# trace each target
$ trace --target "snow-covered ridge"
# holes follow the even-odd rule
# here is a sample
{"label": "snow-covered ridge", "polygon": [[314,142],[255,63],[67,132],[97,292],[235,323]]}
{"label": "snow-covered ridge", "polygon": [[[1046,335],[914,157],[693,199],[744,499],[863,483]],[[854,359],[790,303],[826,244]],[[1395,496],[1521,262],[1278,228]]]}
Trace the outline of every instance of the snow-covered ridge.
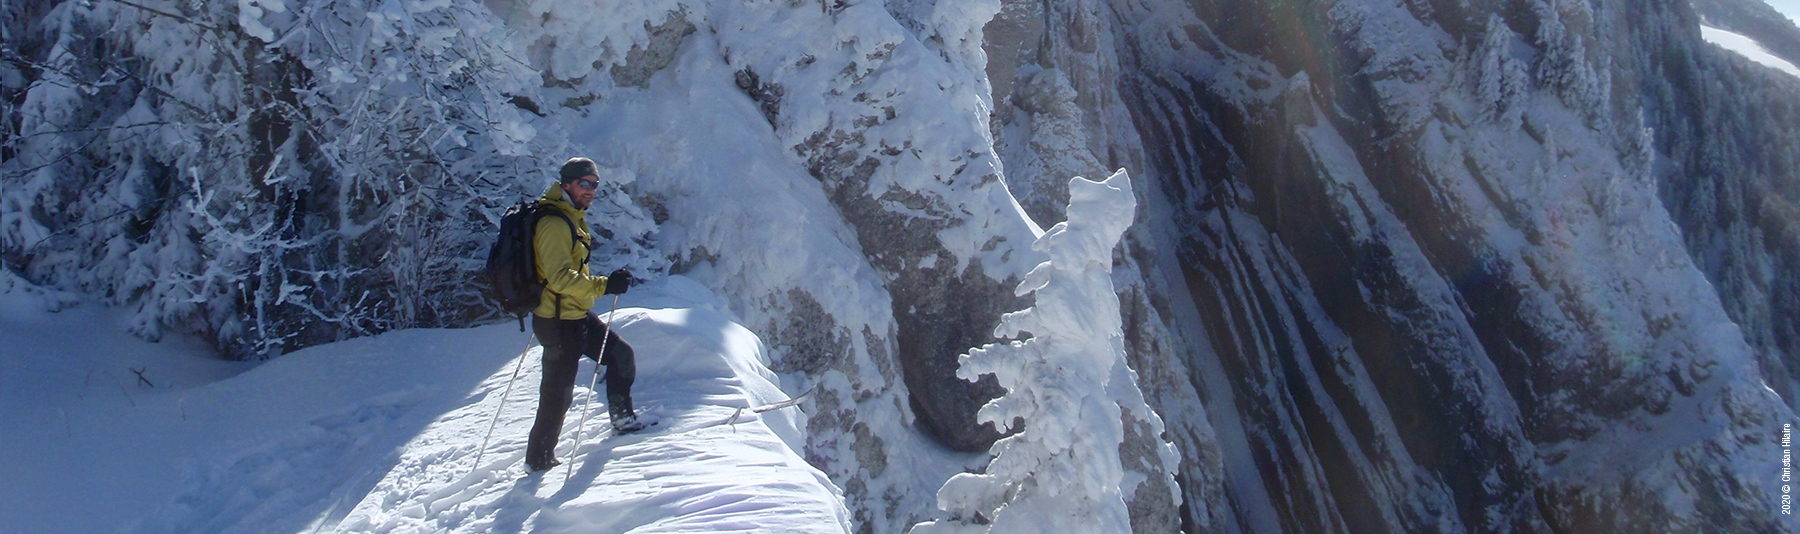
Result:
{"label": "snow-covered ridge", "polygon": [[1800,68],[1789,62],[1776,56],[1752,38],[1723,29],[1700,25],[1702,38],[1709,42],[1736,53],[1752,61],[1790,75],[1800,78]]}
{"label": "snow-covered ridge", "polygon": [[[120,311],[86,308],[50,316],[23,290],[1,294],[0,334],[19,341],[0,352],[0,386],[9,413],[0,423],[0,453],[9,459],[0,470],[0,532],[625,532],[694,531],[846,532],[851,523],[839,489],[800,457],[805,416],[795,409],[744,415],[725,423],[740,408],[787,400],[767,368],[761,341],[722,310],[708,290],[676,276],[634,292],[618,312],[617,326],[638,352],[637,405],[661,424],[637,435],[607,436],[603,400],[595,402],[583,445],[570,445],[581,417],[571,412],[559,454],[568,465],[544,474],[527,475],[519,462],[536,404],[540,346],[520,354],[527,338],[510,324],[463,330],[409,330],[314,347],[256,367],[208,359],[196,343],[143,344],[110,327],[95,335],[80,335],[89,325],[120,320]],[[472,462],[496,407],[500,420],[479,469]],[[520,357],[526,362],[503,406],[499,402]],[[585,363],[574,403],[583,407],[588,377]],[[134,383],[133,369],[143,369],[155,387]]]}

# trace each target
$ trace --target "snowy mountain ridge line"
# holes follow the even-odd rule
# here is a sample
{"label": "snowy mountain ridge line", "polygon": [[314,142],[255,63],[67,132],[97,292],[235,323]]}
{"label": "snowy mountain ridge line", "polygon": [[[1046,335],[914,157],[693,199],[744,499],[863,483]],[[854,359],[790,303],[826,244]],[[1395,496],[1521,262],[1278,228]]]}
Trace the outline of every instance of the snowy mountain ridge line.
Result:
{"label": "snowy mountain ridge line", "polygon": [[[575,468],[527,476],[519,462],[534,410],[537,347],[520,354],[526,336],[507,324],[463,330],[409,330],[310,348],[258,366],[203,360],[192,343],[149,344],[104,336],[87,340],[111,343],[112,353],[89,350],[76,336],[19,337],[25,332],[77,333],[93,320],[119,321],[120,311],[86,307],[45,315],[40,299],[13,290],[0,295],[0,333],[27,342],[6,348],[0,382],[10,414],[3,420],[6,485],[0,487],[0,532],[265,532],[276,531],[383,532],[428,531],[642,532],[751,530],[842,533],[851,530],[841,491],[800,457],[806,416],[795,408],[739,416],[734,424],[720,425],[739,408],[784,401],[757,337],[731,320],[714,296],[691,281],[676,277],[636,290],[615,324],[639,349],[639,406],[662,424],[637,436],[591,436],[579,449],[572,445],[576,417],[570,418],[561,453]],[[159,387],[107,383],[83,388],[83,374],[127,372],[124,367],[146,368]],[[502,415],[483,468],[469,476],[480,438],[496,408]],[[518,357],[529,361],[505,406],[497,404]],[[603,414],[589,425],[605,427]],[[603,401],[588,408],[604,413]]]}

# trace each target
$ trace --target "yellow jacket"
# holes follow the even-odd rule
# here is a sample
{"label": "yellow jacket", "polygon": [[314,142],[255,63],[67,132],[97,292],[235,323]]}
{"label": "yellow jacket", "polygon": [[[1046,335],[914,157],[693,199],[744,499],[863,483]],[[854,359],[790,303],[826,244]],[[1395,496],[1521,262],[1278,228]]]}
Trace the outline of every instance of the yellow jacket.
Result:
{"label": "yellow jacket", "polygon": [[553,184],[540,201],[568,218],[574,227],[575,235],[570,235],[570,226],[555,216],[545,215],[536,222],[533,245],[538,274],[546,283],[546,289],[533,313],[541,318],[580,319],[586,316],[596,298],[604,294],[607,283],[606,277],[590,275],[587,262],[592,238],[585,220],[585,211],[576,209],[564,199],[564,192],[559,184]]}

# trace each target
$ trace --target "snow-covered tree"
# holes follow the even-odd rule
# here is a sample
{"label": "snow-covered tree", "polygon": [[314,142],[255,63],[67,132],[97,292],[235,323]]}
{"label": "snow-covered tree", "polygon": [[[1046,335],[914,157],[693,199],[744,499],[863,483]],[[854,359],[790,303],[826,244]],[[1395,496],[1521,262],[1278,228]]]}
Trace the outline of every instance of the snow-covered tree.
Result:
{"label": "snow-covered tree", "polygon": [[1490,17],[1485,34],[1476,54],[1480,63],[1477,68],[1476,93],[1479,103],[1486,107],[1485,116],[1507,129],[1515,129],[1520,127],[1523,111],[1528,95],[1530,79],[1523,61],[1513,56],[1514,42],[1519,38],[1498,15]]}
{"label": "snow-covered tree", "polygon": [[1610,60],[1593,40],[1594,13],[1588,2],[1569,0],[1549,0],[1531,5],[1539,20],[1534,42],[1539,52],[1533,71],[1536,80],[1559,96],[1565,104],[1589,120],[1602,120],[1607,114],[1607,99],[1611,91],[1611,72],[1607,64]]}
{"label": "snow-covered tree", "polygon": [[[940,508],[954,516],[952,521],[923,523],[911,531],[915,534],[962,532],[1050,533],[1130,532],[1130,519],[1124,499],[1127,476],[1118,451],[1123,440],[1122,410],[1151,423],[1158,434],[1163,430],[1160,418],[1145,405],[1134,371],[1127,366],[1119,305],[1111,278],[1113,250],[1132,221],[1136,203],[1127,173],[1122,169],[1102,183],[1077,177],[1070,181],[1067,220],[1051,228],[1032,245],[1051,258],[1035,267],[1016,289],[1017,294],[1035,293],[1036,306],[1004,315],[995,336],[1020,340],[986,345],[961,356],[958,376],[968,381],[992,373],[1007,392],[980,409],[979,419],[1014,433],[994,443],[986,472],[957,474],[938,493]],[[1160,452],[1168,474],[1175,472],[1177,456],[1165,441]],[[1161,480],[1173,494],[1173,479]]]}
{"label": "snow-covered tree", "polygon": [[[475,279],[499,215],[507,205],[542,193],[562,160],[577,154],[563,133],[540,122],[543,82],[491,11],[476,0],[350,0],[298,3],[276,0],[57,2],[23,39],[7,39],[5,77],[9,107],[0,142],[8,156],[0,166],[0,248],[9,267],[40,283],[82,291],[136,307],[131,329],[152,340],[167,330],[199,334],[233,357],[266,357],[313,344],[398,328],[465,325],[493,314]],[[594,259],[597,265],[649,267],[646,237],[655,225],[621,190],[634,173],[614,168],[594,209],[610,242]]]}

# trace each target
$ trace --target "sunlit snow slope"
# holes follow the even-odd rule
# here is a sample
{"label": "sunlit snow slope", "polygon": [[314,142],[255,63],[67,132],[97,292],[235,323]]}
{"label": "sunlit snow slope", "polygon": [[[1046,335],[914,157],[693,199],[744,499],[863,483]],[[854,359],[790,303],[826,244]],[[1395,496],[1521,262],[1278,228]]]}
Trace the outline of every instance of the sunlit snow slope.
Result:
{"label": "sunlit snow slope", "polygon": [[[594,402],[585,441],[570,460],[579,412],[570,413],[559,455],[568,465],[544,474],[526,475],[520,460],[535,408],[540,347],[531,347],[478,470],[473,469],[477,451],[528,338],[510,324],[463,330],[411,330],[316,347],[249,369],[208,359],[198,346],[151,345],[114,333],[115,312],[83,308],[56,314],[42,312],[44,298],[15,290],[1,295],[0,391],[8,413],[0,422],[0,480],[0,533],[111,532],[844,532],[850,527],[840,491],[796,454],[805,417],[793,408],[728,420],[740,408],[786,400],[765,365],[761,342],[713,303],[712,294],[679,276],[635,292],[621,304],[616,325],[638,354],[637,404],[660,425],[630,436],[609,436],[603,400]],[[574,402],[586,402],[589,364],[584,365]],[[145,370],[154,387],[134,383],[133,368]]]}
{"label": "sunlit snow slope", "polygon": [[1756,41],[1743,35],[1725,30],[1701,25],[1701,35],[1705,40],[1726,49],[1737,53],[1757,63],[1800,78],[1800,68],[1772,54]]}

